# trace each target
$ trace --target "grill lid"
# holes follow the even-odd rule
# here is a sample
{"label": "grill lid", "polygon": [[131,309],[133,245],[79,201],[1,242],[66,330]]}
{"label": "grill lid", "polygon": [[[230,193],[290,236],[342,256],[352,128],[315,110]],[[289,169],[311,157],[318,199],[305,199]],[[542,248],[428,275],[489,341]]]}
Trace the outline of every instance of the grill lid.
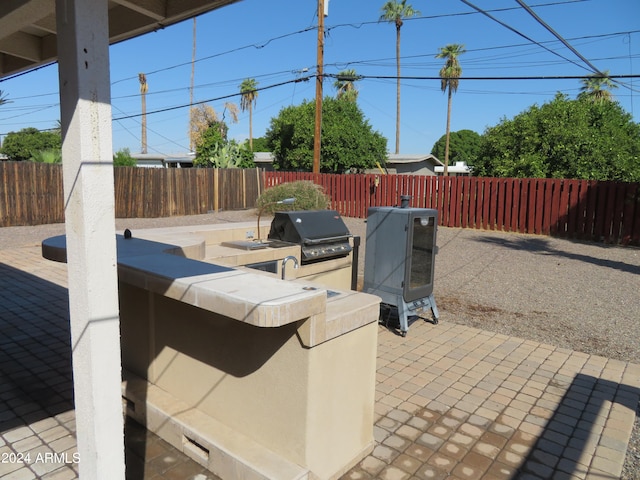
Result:
{"label": "grill lid", "polygon": [[276,212],[274,216],[268,238],[274,240],[280,240],[301,245],[303,263],[322,259],[339,257],[348,255],[352,248],[349,242],[351,235],[338,212],[334,210],[318,210],[316,211],[298,211]]}

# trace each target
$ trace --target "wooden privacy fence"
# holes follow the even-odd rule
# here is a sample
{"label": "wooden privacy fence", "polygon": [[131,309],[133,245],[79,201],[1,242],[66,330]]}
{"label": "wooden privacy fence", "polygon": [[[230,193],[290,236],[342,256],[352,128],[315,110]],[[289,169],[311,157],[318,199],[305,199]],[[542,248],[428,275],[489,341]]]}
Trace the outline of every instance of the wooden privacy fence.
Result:
{"label": "wooden privacy fence", "polygon": [[[143,218],[201,214],[212,211],[251,208],[255,206],[255,201],[262,190],[263,176],[259,169],[172,169],[129,167],[114,167],[115,213],[117,218]],[[44,164],[31,162],[0,162],[0,227],[18,225],[33,225],[64,222],[64,200],[61,165]]]}
{"label": "wooden privacy fence", "polygon": [[[348,175],[283,172],[262,172],[256,169],[154,169],[134,167],[116,167],[114,171],[116,218],[160,217],[201,214],[212,211],[252,208],[263,189],[280,183],[298,180],[310,180],[324,187],[331,198],[331,207],[346,216],[365,218],[369,207],[400,204],[400,195],[410,195],[412,207],[439,209],[439,225],[549,235],[634,245],[640,245],[640,183],[606,182],[579,180],[412,176],[406,175]],[[64,201],[61,166],[28,162],[0,162],[0,226],[60,223],[64,221]]]}
{"label": "wooden privacy fence", "polygon": [[324,187],[331,200],[331,207],[345,216],[366,218],[368,207],[399,205],[401,195],[411,195],[410,207],[434,208],[439,211],[439,224],[445,226],[562,236],[573,238],[634,245],[640,245],[640,183],[555,179],[538,179],[385,175],[345,175],[292,172],[265,172],[265,187],[298,180],[309,180]]}
{"label": "wooden privacy fence", "polygon": [[62,170],[60,165],[56,165],[28,162],[0,162],[0,227],[18,225],[31,225],[55,223],[60,223],[64,221],[64,202],[62,184]]}
{"label": "wooden privacy fence", "polygon": [[115,185],[116,218],[143,218],[201,214],[213,211],[241,209],[254,207],[262,185],[262,175],[258,169],[221,169],[199,168],[174,169],[128,167],[118,167],[114,169]]}

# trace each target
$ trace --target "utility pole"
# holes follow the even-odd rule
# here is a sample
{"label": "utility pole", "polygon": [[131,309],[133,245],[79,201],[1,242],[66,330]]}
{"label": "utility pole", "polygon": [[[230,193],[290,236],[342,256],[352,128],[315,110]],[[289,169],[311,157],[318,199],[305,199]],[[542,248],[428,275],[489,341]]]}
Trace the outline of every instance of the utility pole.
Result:
{"label": "utility pole", "polygon": [[321,141],[322,121],[323,69],[324,33],[324,17],[328,12],[325,11],[325,0],[318,0],[318,30],[317,53],[316,95],[315,106],[315,120],[314,143],[313,173],[320,173],[320,159]]}
{"label": "utility pole", "polygon": [[194,85],[195,67],[196,45],[196,17],[193,17],[193,23],[192,56],[191,67],[190,90],[190,97],[189,120],[189,130],[190,148],[190,152],[195,152],[195,146],[193,140],[192,123],[191,119],[193,114],[193,103]]}
{"label": "utility pole", "polygon": [[148,87],[145,74],[143,73],[139,73],[140,92],[141,96],[142,108],[142,122],[141,143],[142,141],[141,151],[142,155],[147,153],[147,147],[146,108],[146,94],[148,90]]}

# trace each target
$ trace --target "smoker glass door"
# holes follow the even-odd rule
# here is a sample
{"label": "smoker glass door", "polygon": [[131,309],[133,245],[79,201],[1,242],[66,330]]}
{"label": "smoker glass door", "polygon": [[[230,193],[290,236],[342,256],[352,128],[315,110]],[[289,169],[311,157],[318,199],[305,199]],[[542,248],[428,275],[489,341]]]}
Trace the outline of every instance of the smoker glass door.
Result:
{"label": "smoker glass door", "polygon": [[435,217],[420,217],[413,220],[412,246],[410,262],[409,288],[411,291],[429,286],[433,281],[433,261]]}

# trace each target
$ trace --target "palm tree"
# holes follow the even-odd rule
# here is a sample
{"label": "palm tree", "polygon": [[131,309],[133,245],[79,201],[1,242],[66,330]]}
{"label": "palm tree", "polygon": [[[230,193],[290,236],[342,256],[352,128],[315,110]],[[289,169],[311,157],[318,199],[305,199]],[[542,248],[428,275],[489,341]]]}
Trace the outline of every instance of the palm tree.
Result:
{"label": "palm tree", "polygon": [[444,166],[444,176],[448,175],[450,133],[450,124],[451,110],[452,94],[457,91],[459,83],[459,78],[462,73],[462,69],[458,61],[458,56],[466,52],[464,45],[456,44],[449,44],[444,47],[441,47],[439,52],[435,58],[445,58],[445,65],[440,69],[439,74],[441,78],[441,89],[443,92],[448,91],[448,100],[446,130],[445,153]]}
{"label": "palm tree", "polygon": [[255,79],[251,78],[247,78],[240,84],[241,100],[240,106],[243,112],[248,109],[249,113],[249,146],[251,150],[253,150],[252,135],[252,111],[258,97],[257,86],[258,85]]}
{"label": "palm tree", "polygon": [[2,105],[8,103],[9,103],[9,101],[6,94],[1,90],[0,91],[0,105]]}
{"label": "palm tree", "polygon": [[348,101],[357,102],[358,92],[354,82],[359,79],[354,69],[348,69],[340,72],[336,75],[336,79],[333,85],[337,90],[337,99],[344,99]]}
{"label": "palm tree", "polygon": [[400,68],[400,33],[403,23],[403,19],[419,15],[421,14],[418,10],[414,10],[412,6],[406,4],[406,0],[399,1],[395,0],[389,0],[383,5],[380,20],[394,23],[396,28],[396,55],[397,77],[396,133],[395,153],[398,154],[400,147],[400,77],[401,73]]}
{"label": "palm tree", "polygon": [[141,135],[142,136],[141,143],[141,153],[146,155],[147,151],[147,129],[146,106],[146,95],[148,91],[148,86],[145,74],[143,73],[139,73],[139,77],[141,100],[142,117],[142,121],[141,128],[142,128]]}
{"label": "palm tree", "polygon": [[581,93],[579,94],[579,98],[583,98],[593,102],[594,103],[602,103],[606,101],[613,101],[613,95],[609,89],[618,88],[611,80],[609,77],[609,71],[607,70],[599,74],[597,73],[582,79]]}

